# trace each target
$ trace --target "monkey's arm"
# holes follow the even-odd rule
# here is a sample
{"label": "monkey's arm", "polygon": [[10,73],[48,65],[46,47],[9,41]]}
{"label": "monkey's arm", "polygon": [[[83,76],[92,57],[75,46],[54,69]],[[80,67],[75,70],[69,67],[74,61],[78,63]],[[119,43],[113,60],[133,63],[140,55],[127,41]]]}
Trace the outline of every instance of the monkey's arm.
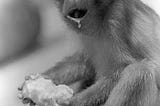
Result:
{"label": "monkey's arm", "polygon": [[[129,66],[125,69],[119,82],[114,88],[111,93],[109,98],[106,103],[105,106],[159,106],[160,101],[159,90],[157,86],[156,80],[155,73],[158,69],[157,67],[150,62],[141,62]],[[160,77],[159,75],[158,77]]]}
{"label": "monkey's arm", "polygon": [[100,79],[94,84],[86,89],[79,93],[75,94],[75,96],[73,96],[70,102],[70,105],[68,106],[98,106],[102,104],[104,104],[108,97],[110,93],[110,92],[113,88],[117,82],[119,78],[116,76],[117,77],[108,78],[104,77]]}
{"label": "monkey's arm", "polygon": [[155,75],[155,73],[154,73],[157,69],[156,65],[155,67],[151,62],[138,62],[136,63],[131,65],[126,68],[125,69],[121,74],[119,80],[119,77],[115,78],[116,77],[110,78],[102,78],[93,85],[85,90],[75,95],[71,100],[70,106],[98,106],[104,103],[106,104],[103,106],[160,106],[158,105],[160,102],[160,98],[157,86]]}
{"label": "monkey's arm", "polygon": [[59,63],[54,67],[47,71],[41,74],[50,78],[55,82],[53,83],[60,84],[68,84],[66,85],[73,83],[82,79],[86,79],[87,80],[89,78],[93,78],[95,73],[93,67],[90,62],[89,59],[82,54],[80,53],[75,53],[77,54],[72,55],[74,56],[68,57],[63,61]]}

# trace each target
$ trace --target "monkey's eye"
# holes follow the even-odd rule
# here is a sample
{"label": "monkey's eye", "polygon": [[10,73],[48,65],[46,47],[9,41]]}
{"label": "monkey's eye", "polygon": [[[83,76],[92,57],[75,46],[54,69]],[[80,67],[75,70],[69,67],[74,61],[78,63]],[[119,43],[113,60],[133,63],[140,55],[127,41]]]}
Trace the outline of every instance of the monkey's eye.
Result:
{"label": "monkey's eye", "polygon": [[79,18],[83,18],[86,14],[87,13],[87,9],[75,9],[71,10],[68,14],[69,17],[79,19]]}

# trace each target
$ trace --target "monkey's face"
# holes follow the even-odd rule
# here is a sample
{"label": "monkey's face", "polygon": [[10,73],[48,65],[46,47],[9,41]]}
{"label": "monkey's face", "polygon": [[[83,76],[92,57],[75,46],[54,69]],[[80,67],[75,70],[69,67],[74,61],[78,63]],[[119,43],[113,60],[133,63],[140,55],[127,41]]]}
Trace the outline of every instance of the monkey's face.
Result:
{"label": "monkey's face", "polygon": [[103,12],[104,12],[103,8],[107,3],[108,2],[112,0],[105,0],[105,2],[104,4],[104,0],[57,0],[57,1],[59,4],[60,11],[64,19],[70,27],[79,32],[84,33],[88,35],[94,35],[92,34],[98,31],[101,27],[99,26],[102,26],[103,22],[102,23],[104,16],[105,16]]}

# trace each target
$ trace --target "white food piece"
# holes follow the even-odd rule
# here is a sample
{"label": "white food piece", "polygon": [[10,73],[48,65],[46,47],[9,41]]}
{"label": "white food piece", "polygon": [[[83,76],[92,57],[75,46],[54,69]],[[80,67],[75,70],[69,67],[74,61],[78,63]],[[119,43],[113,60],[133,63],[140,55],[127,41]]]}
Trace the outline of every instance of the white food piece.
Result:
{"label": "white food piece", "polygon": [[23,96],[25,98],[29,98],[35,102],[38,106],[60,106],[57,104],[67,104],[69,100],[73,95],[73,90],[69,87],[65,85],[60,85],[56,86],[50,79],[46,79],[39,75],[35,75],[30,77],[31,79],[25,81],[23,85],[23,89],[21,93],[20,92],[20,96]]}

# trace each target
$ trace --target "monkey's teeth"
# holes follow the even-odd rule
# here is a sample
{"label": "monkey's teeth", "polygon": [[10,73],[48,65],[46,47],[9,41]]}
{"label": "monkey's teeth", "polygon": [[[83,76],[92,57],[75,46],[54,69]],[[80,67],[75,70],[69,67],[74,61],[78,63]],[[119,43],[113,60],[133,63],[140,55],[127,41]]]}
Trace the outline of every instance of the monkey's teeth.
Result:
{"label": "monkey's teeth", "polygon": [[69,16],[67,16],[67,18],[77,23],[78,24],[78,28],[81,28],[81,19],[76,19]]}

